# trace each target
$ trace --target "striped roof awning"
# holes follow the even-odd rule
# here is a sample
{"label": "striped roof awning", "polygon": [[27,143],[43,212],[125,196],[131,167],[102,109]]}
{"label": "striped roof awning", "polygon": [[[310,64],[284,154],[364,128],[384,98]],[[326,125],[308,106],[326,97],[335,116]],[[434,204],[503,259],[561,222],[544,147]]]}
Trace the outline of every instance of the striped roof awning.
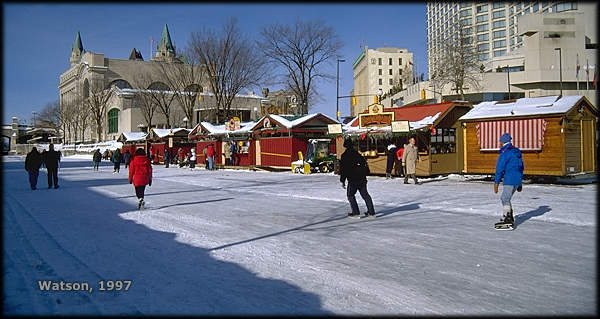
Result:
{"label": "striped roof awning", "polygon": [[541,150],[544,142],[544,135],[546,128],[546,121],[543,119],[525,119],[523,120],[490,121],[478,123],[476,127],[480,148],[481,151],[490,150],[499,150],[502,146],[499,139],[502,134],[507,133],[511,135],[513,145],[522,150]]}

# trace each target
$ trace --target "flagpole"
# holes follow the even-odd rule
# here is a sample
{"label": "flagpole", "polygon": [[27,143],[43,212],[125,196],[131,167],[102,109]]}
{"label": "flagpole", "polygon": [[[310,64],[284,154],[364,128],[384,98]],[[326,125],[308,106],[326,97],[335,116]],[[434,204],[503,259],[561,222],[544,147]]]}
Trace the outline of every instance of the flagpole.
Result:
{"label": "flagpole", "polygon": [[587,58],[586,59],[586,91],[589,90],[589,62]]}
{"label": "flagpole", "polygon": [[579,79],[578,77],[579,69],[580,68],[578,55],[577,53],[577,57],[576,74],[577,92],[578,96],[580,94]]}

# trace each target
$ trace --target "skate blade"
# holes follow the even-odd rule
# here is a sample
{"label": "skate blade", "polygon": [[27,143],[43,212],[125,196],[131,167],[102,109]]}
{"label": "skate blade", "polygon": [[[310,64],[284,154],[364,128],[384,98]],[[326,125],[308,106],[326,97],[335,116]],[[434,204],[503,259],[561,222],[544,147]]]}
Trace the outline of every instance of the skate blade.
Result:
{"label": "skate blade", "polygon": [[514,226],[512,225],[496,225],[493,227],[497,230],[514,230]]}

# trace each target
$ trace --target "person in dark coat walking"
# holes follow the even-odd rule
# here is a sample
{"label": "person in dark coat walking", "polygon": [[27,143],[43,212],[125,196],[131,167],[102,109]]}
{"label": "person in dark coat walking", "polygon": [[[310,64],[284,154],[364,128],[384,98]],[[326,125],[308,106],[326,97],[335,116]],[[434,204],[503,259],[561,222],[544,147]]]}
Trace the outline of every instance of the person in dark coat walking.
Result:
{"label": "person in dark coat walking", "polygon": [[370,172],[368,165],[365,159],[354,147],[350,139],[346,139],[343,145],[346,149],[341,156],[340,163],[340,180],[343,188],[346,188],[345,181],[348,180],[347,195],[352,211],[352,212],[347,215],[350,217],[360,217],[360,211],[355,196],[356,192],[359,191],[361,196],[365,202],[368,210],[365,215],[369,217],[375,217],[375,212],[371,196],[369,194],[367,188],[367,179],[366,177]]}
{"label": "person in dark coat walking", "polygon": [[38,152],[36,147],[33,147],[31,151],[27,155],[25,161],[25,169],[28,173],[29,177],[30,186],[32,190],[36,190],[36,189],[40,166],[41,166],[42,160],[41,154]]}
{"label": "person in dark coat walking", "polygon": [[392,177],[392,171],[394,167],[394,165],[396,161],[396,152],[397,148],[395,144],[391,143],[391,144],[387,146],[387,153],[386,174],[386,179],[391,179]]}
{"label": "person in dark coat walking", "polygon": [[113,173],[119,173],[120,169],[121,159],[122,161],[122,155],[119,148],[117,148],[113,154],[112,157],[112,161],[114,164],[114,169]]}
{"label": "person in dark coat walking", "polygon": [[164,160],[165,168],[168,168],[169,166],[169,152],[168,148],[165,148],[164,155]]}
{"label": "person in dark coat walking", "polygon": [[151,186],[152,184],[152,166],[150,160],[146,155],[144,149],[139,148],[134,152],[134,157],[129,168],[129,183],[134,185],[136,196],[138,199],[138,209],[142,209],[144,205],[144,194],[146,185]]}
{"label": "person in dark coat walking", "polygon": [[93,170],[98,171],[99,169],[99,164],[102,158],[102,154],[100,153],[100,149],[98,149],[94,152],[93,157],[93,163],[94,165]]}
{"label": "person in dark coat walking", "polygon": [[125,164],[125,168],[127,169],[131,161],[131,154],[129,150],[126,150],[125,154],[123,155],[123,159]]}
{"label": "person in dark coat walking", "polygon": [[43,159],[45,163],[47,169],[48,183],[48,188],[52,188],[53,184],[55,189],[59,189],[57,173],[58,175],[58,164],[60,160],[59,155],[54,149],[54,145],[49,143],[49,150],[45,154]]}
{"label": "person in dark coat walking", "polygon": [[511,199],[515,191],[522,192],[522,182],[524,167],[521,150],[511,143],[512,138],[509,133],[504,133],[499,140],[503,145],[500,150],[500,154],[497,160],[495,173],[494,192],[498,193],[499,182],[503,181],[503,191],[501,197],[501,202],[503,206],[503,216],[500,222],[509,223],[514,223],[513,209],[512,208]]}

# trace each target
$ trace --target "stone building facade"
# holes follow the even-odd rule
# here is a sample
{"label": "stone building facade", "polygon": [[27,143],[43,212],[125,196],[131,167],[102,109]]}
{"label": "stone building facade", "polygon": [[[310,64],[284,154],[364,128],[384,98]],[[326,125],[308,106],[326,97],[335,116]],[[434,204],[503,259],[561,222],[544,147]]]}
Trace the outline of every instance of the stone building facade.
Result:
{"label": "stone building facade", "polygon": [[[165,24],[160,42],[156,48],[156,55],[146,62],[139,51],[134,48],[128,59],[107,58],[103,54],[84,50],[79,31],[71,50],[70,63],[70,68],[60,75],[59,88],[59,100],[61,106],[72,105],[82,107],[81,99],[88,96],[91,88],[101,88],[112,90],[112,95],[107,107],[102,132],[102,136],[98,137],[91,116],[88,120],[87,128],[81,133],[76,133],[71,130],[65,130],[65,143],[97,141],[102,140],[115,140],[122,132],[147,131],[146,122],[140,108],[142,90],[137,84],[142,74],[149,74],[155,81],[146,89],[151,88],[172,94],[161,77],[159,63],[167,67],[178,64],[184,64],[185,60],[182,56],[178,56],[176,49],[171,40],[167,25]],[[215,110],[216,101],[208,89],[208,82],[204,79],[194,87],[202,95],[195,103],[193,119],[188,119],[176,99],[172,102],[170,116],[171,120],[170,127],[192,127],[200,121],[207,120],[207,114]],[[232,114],[246,120],[259,116],[262,97],[252,92],[246,92],[237,96],[231,108]],[[158,128],[167,128],[165,116],[157,111],[152,120],[152,126]]]}

